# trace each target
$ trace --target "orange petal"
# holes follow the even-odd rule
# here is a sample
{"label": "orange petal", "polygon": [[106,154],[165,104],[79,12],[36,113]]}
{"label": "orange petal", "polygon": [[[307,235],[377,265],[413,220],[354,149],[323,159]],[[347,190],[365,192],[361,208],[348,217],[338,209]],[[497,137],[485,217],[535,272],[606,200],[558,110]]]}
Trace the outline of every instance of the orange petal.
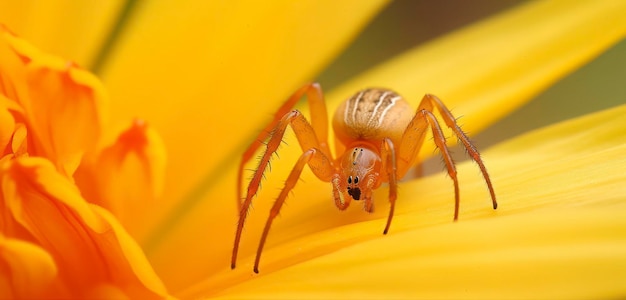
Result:
{"label": "orange petal", "polygon": [[4,105],[8,100],[4,98],[4,96],[0,94],[0,151],[0,158],[7,154],[12,153],[10,145],[10,142],[14,133],[15,127],[15,121],[12,115]]}
{"label": "orange petal", "polygon": [[13,93],[6,96],[19,104],[24,112],[24,116],[29,132],[29,154],[49,158],[63,174],[70,175],[75,171],[85,151],[94,147],[99,137],[105,113],[102,106],[104,97],[101,84],[94,76],[70,63],[59,58],[43,53],[25,41],[3,30],[1,37],[9,44],[14,53],[13,56],[19,57],[23,63],[22,67],[16,66],[9,70],[3,70],[16,78],[9,83],[16,87],[11,89]]}
{"label": "orange petal", "polygon": [[24,155],[27,154],[27,129],[23,123],[23,111],[18,104],[2,95],[0,95],[0,141],[4,149],[3,156],[10,154],[16,156]]}
{"label": "orange petal", "polygon": [[17,124],[16,125],[12,140],[11,146],[12,152],[15,156],[27,155],[27,130],[25,125],[21,123]]}
{"label": "orange petal", "polygon": [[131,298],[158,298],[166,295],[165,288],[153,271],[139,247],[110,213],[99,207],[89,204],[83,200],[75,186],[64,176],[58,173],[49,161],[38,157],[22,157],[4,163],[0,173],[5,209],[11,217],[5,227],[11,232],[5,233],[10,236],[15,235],[39,244],[42,248],[49,252],[57,263],[59,279],[65,287],[66,295],[58,295],[65,297],[83,297],[93,294],[95,289],[110,285],[115,287]]}
{"label": "orange petal", "polygon": [[[16,53],[15,54],[13,43],[11,42],[12,34],[0,23],[0,94],[4,95],[5,99],[1,100],[8,106],[12,105],[17,106],[13,102],[19,99],[27,98],[28,96],[24,63]],[[13,100],[7,102],[6,100]]]}
{"label": "orange petal", "polygon": [[145,231],[144,215],[150,214],[151,208],[157,206],[156,198],[160,194],[164,178],[165,160],[165,148],[158,134],[142,120],[135,120],[129,129],[122,132],[114,144],[103,149],[95,158],[84,160],[75,175],[76,181],[85,199],[106,208],[113,213],[133,236],[142,235],[136,232]]}
{"label": "orange petal", "polygon": [[36,245],[31,243],[15,239],[6,238],[0,234],[0,299],[26,299],[43,298],[51,287],[53,282],[57,275],[57,268],[53,259],[48,252]]}

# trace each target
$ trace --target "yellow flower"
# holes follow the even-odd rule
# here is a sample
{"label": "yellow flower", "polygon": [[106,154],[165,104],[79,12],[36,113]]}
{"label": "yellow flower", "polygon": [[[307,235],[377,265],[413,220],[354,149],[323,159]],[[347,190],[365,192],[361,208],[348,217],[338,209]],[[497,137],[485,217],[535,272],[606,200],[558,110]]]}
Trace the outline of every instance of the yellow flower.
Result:
{"label": "yellow flower", "polygon": [[[453,194],[449,180],[442,174],[402,182],[391,232],[383,237],[387,188],[376,190],[377,212],[365,215],[357,206],[340,213],[332,203],[330,188],[306,170],[268,237],[259,275],[252,275],[252,263],[259,236],[273,198],[301,151],[290,133],[273,164],[246,224],[237,268],[231,271],[228,264],[236,221],[236,171],[241,154],[285,98],[303,83],[312,79],[383,5],[373,1],[335,4],[302,1],[277,5],[200,1],[173,8],[169,3],[149,2],[126,9],[126,20],[115,44],[107,44],[107,59],[92,54],[119,4],[111,2],[76,19],[64,18],[63,28],[72,28],[66,43],[48,42],[57,51],[77,58],[80,65],[99,65],[98,70],[111,95],[112,115],[109,122],[99,81],[80,69],[34,49],[23,41],[5,32],[0,50],[2,103],[0,140],[4,148],[1,171],[3,217],[0,258],[4,267],[1,285],[11,287],[3,297],[109,297],[125,295],[132,298],[173,295],[184,298],[526,298],[621,297],[626,291],[621,279],[626,277],[626,193],[623,170],[626,165],[625,105],[522,135],[482,151],[501,206],[493,212],[482,179],[470,162],[458,164],[462,200],[459,222],[452,223]],[[530,2],[404,53],[326,93],[329,111],[364,85],[391,87],[416,103],[426,91],[440,96],[471,133],[484,129],[622,39],[626,31],[625,4],[619,1],[569,2]],[[22,24],[24,7],[9,7],[0,17],[37,41],[37,32]],[[140,121],[121,131],[136,116],[149,121],[162,138]],[[86,42],[73,36],[88,29],[95,34]],[[432,154],[432,148],[424,147],[421,158]],[[86,4],[75,4],[75,11],[85,10]],[[32,73],[32,67],[52,71]]]}

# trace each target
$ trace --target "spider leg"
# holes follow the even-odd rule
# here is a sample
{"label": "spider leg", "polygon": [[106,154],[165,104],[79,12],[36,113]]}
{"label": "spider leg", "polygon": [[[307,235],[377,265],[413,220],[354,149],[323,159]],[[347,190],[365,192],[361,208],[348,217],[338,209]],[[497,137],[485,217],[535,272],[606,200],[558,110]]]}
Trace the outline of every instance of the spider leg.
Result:
{"label": "spider leg", "polygon": [[432,111],[433,104],[441,115],[447,126],[452,130],[463,145],[472,159],[479,167],[486,183],[492,200],[493,209],[497,209],[497,204],[495,192],[488,173],[478,150],[472,143],[466,134],[461,129],[456,122],[456,120],[450,111],[436,95],[426,94],[419,106],[425,105],[424,106],[430,108],[426,110],[433,112]]}
{"label": "spider leg", "polygon": [[[257,192],[264,172],[268,166],[272,155],[276,152],[281,143],[287,126],[291,126],[297,138],[302,149],[306,151],[310,149],[320,149],[321,145],[317,138],[315,129],[311,125],[298,110],[292,110],[283,116],[272,130],[272,134],[266,145],[266,149],[250,182],[247,191],[246,197],[241,205],[235,238],[231,262],[231,268],[235,268],[239,245],[243,228],[252,199]],[[311,161],[309,165],[314,174],[321,180],[329,182],[334,172],[334,168],[330,159],[324,152],[320,150],[318,159]]]}
{"label": "spider leg", "polygon": [[464,146],[470,156],[478,165],[489,190],[494,209],[497,208],[496,196],[489,176],[478,151],[466,135],[457,124],[455,119],[447,107],[442,103],[440,99],[433,95],[427,94],[421,101],[416,114],[407,127],[402,137],[399,149],[398,175],[399,173],[402,177],[414,163],[418,152],[424,141],[426,133],[426,127],[431,127],[435,144],[440,149],[449,175],[453,179],[455,190],[455,207],[454,220],[458,220],[459,202],[459,191],[458,182],[456,174],[455,164],[446,144],[446,139],[440,127],[439,122],[433,113],[435,108],[439,111],[445,123],[455,134]]}
{"label": "spider leg", "polygon": [[351,202],[352,197],[345,195],[348,193],[345,193],[341,186],[339,174],[334,174],[331,181],[333,188],[333,197],[337,208],[342,211],[348,208]]}
{"label": "spider leg", "polygon": [[440,150],[446,166],[449,175],[453,181],[455,193],[455,203],[454,220],[456,221],[458,218],[459,208],[460,202],[459,187],[455,163],[450,153],[447,145],[445,136],[442,131],[438,121],[431,111],[425,110],[424,109],[418,112],[419,118],[426,121],[431,128],[433,134],[433,138],[436,145]]}
{"label": "spider leg", "polygon": [[254,273],[259,273],[258,267],[260,262],[261,254],[265,244],[271,226],[274,219],[280,212],[281,208],[285,201],[289,193],[295,186],[302,172],[304,167],[307,163],[315,165],[322,164],[320,165],[326,164],[327,158],[318,149],[313,148],[306,151],[302,154],[290,173],[281,192],[271,209],[263,231],[256,255],[254,266]]}
{"label": "spider leg", "polygon": [[244,153],[238,169],[237,196],[237,206],[240,211],[242,207],[242,194],[243,174],[244,166],[253,158],[255,153],[264,143],[268,139],[272,133],[273,128],[275,128],[283,116],[293,109],[297,102],[306,94],[308,100],[311,113],[311,124],[316,134],[320,145],[320,149],[329,157],[331,157],[328,145],[328,119],[327,112],[322,90],[318,83],[308,83],[300,88],[293,94],[287,100],[278,110],[275,114],[273,120],[263,129],[252,143],[248,147]]}
{"label": "spider leg", "polygon": [[394,145],[391,139],[385,138],[383,141],[383,145],[381,148],[381,156],[385,166],[388,174],[389,190],[389,197],[390,207],[388,219],[384,230],[382,234],[387,234],[392,220],[395,208],[395,204],[397,196],[397,166],[396,153]]}
{"label": "spider leg", "polygon": [[440,151],[450,177],[453,181],[455,192],[455,207],[454,220],[457,220],[460,200],[459,192],[459,188],[455,164],[446,144],[446,139],[437,120],[431,111],[423,108],[421,104],[416,114],[409,124],[402,137],[400,147],[398,151],[399,155],[399,174],[405,174],[415,159],[424,140],[428,127],[432,129],[433,139],[436,146]]}

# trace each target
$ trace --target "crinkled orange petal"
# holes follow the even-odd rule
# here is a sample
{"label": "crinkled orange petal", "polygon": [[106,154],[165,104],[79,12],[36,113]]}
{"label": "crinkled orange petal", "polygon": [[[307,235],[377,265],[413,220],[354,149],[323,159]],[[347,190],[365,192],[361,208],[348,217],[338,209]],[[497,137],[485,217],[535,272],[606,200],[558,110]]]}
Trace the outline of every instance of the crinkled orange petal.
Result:
{"label": "crinkled orange petal", "polygon": [[4,26],[0,23],[0,106],[2,110],[2,132],[0,136],[3,146],[7,146],[3,149],[3,156],[9,154],[19,155],[27,153],[27,131],[23,123],[25,122],[24,110],[16,100],[28,98],[28,89],[26,83],[26,71],[23,62],[15,52],[8,38],[11,35]]}
{"label": "crinkled orange petal", "polygon": [[21,123],[16,124],[14,133],[12,137],[11,148],[13,155],[18,156],[27,155],[27,145],[28,135],[27,130],[25,125]]}
{"label": "crinkled orange petal", "polygon": [[11,106],[11,103],[28,97],[27,91],[25,70],[24,63],[16,53],[10,38],[12,35],[0,22],[0,94],[7,98],[2,100],[7,106]]}
{"label": "crinkled orange petal", "polygon": [[130,127],[120,134],[115,143],[103,149],[93,157],[84,160],[75,175],[76,182],[86,200],[106,208],[113,213],[133,236],[142,235],[138,232],[146,232],[144,217],[150,213],[152,208],[159,205],[158,198],[163,185],[166,155],[163,142],[153,128],[141,120],[135,120]]}
{"label": "crinkled orange petal", "polygon": [[83,66],[87,66],[92,63],[99,50],[103,45],[106,38],[112,31],[124,5],[129,1],[114,0],[90,2],[66,0],[46,2],[34,0],[23,0],[19,1],[0,1],[0,21],[8,26],[21,36],[49,52],[64,57],[71,58]]}
{"label": "crinkled orange petal", "polygon": [[12,153],[10,145],[15,128],[15,121],[5,104],[8,100],[2,95],[0,95],[0,151],[0,158],[7,154]]}
{"label": "crinkled orange petal", "polygon": [[[146,222],[153,228],[193,189],[209,186],[211,180],[207,174],[222,173],[225,163],[239,157],[240,149],[249,142],[285,98],[303,83],[309,80],[334,58],[387,1],[326,1],[269,2],[245,1],[234,3],[226,1],[154,2],[143,3],[124,33],[110,59],[103,68],[102,75],[110,93],[117,121],[140,117],[150,123],[163,138],[170,157],[167,168],[168,180],[165,184],[163,202]],[[180,273],[169,273],[180,278]],[[142,243],[147,237],[139,237]]]}
{"label": "crinkled orange petal", "polygon": [[47,251],[34,244],[16,239],[6,238],[0,233],[0,298],[5,299],[28,299],[43,298],[51,287],[57,274],[57,269],[54,260]]}
{"label": "crinkled orange petal", "polygon": [[81,197],[77,188],[64,176],[58,173],[49,161],[38,157],[22,157],[3,163],[1,173],[2,194],[4,209],[14,222],[4,227],[11,231],[6,236],[16,236],[36,243],[51,254],[57,265],[58,271],[58,279],[65,288],[65,293],[54,297],[81,297],[92,296],[95,289],[110,285],[121,291],[130,298],[137,299],[160,298],[167,295],[165,288],[152,269],[139,247],[110,213],[99,207],[89,204]]}
{"label": "crinkled orange petal", "polygon": [[[59,171],[67,175],[72,175],[79,163],[84,152],[95,147],[100,135],[103,120],[106,114],[103,107],[104,98],[103,89],[97,78],[85,71],[68,62],[42,52],[23,40],[3,30],[1,37],[7,41],[15,56],[22,60],[23,66],[15,66],[12,70],[2,70],[10,74],[16,72],[18,77],[10,82],[15,87],[16,92],[6,95],[23,108],[25,121],[29,130],[29,154],[48,158],[55,163]],[[24,87],[21,81],[26,82]]]}
{"label": "crinkled orange petal", "polygon": [[[452,222],[454,197],[450,179],[441,174],[401,183],[394,221],[388,234],[382,234],[387,214],[386,189],[376,191],[378,211],[369,216],[359,211],[333,212],[323,202],[308,207],[317,214],[295,213],[288,207],[274,227],[262,259],[260,275],[252,276],[251,257],[242,260],[235,271],[225,270],[181,296],[193,298],[214,295],[232,299],[261,298],[284,299],[307,298],[494,298],[618,298],[626,294],[622,278],[626,277],[626,178],[626,105],[565,122],[532,132],[496,146],[484,153],[500,204],[497,210],[492,209],[486,188],[474,162],[464,162],[458,166],[461,194],[461,210],[459,222]],[[310,191],[309,199],[324,197],[324,192]],[[323,227],[311,233],[308,228],[313,221]]]}

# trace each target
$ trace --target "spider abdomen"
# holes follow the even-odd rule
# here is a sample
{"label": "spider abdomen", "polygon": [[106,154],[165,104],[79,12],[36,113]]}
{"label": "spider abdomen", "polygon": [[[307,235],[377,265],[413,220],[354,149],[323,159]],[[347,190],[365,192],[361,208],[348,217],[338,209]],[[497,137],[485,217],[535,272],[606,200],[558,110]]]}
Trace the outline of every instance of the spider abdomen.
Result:
{"label": "spider abdomen", "polygon": [[338,139],[345,145],[356,140],[379,141],[386,137],[390,138],[395,142],[399,142],[403,133],[413,116],[413,111],[408,103],[399,95],[393,91],[387,89],[377,88],[371,88],[360,91],[342,103],[336,111],[333,120],[333,127]]}

